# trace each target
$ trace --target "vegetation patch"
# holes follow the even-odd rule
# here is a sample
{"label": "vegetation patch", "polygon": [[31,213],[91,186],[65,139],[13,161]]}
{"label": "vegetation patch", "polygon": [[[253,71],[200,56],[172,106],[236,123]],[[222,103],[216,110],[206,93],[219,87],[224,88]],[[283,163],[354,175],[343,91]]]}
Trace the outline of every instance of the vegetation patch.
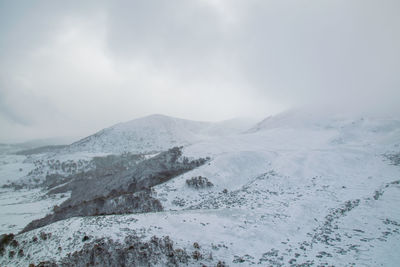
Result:
{"label": "vegetation patch", "polygon": [[186,181],[186,185],[191,188],[198,189],[202,189],[212,187],[214,186],[212,182],[209,181],[206,177],[198,176],[196,177],[192,177],[191,179],[187,179]]}

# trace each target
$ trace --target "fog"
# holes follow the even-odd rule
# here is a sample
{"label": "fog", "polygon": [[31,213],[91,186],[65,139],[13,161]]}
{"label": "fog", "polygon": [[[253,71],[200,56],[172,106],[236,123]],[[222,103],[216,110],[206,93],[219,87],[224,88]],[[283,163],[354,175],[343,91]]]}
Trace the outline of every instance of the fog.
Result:
{"label": "fog", "polygon": [[301,0],[269,1],[210,0],[176,1],[23,1],[1,0],[0,8],[0,142],[18,142],[36,138],[64,136],[84,136],[116,123],[155,113],[197,120],[213,121],[241,117],[254,117],[261,118],[298,106],[322,106],[355,112],[366,111],[396,115],[400,114],[400,15],[400,2],[396,0],[372,1],[367,0],[333,1]]}

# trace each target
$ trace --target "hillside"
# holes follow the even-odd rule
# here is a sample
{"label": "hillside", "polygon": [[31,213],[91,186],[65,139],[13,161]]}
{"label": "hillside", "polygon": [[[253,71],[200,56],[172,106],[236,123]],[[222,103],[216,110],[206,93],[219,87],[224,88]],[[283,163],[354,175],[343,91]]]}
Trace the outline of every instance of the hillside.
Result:
{"label": "hillside", "polygon": [[147,152],[162,151],[175,146],[183,146],[195,143],[208,138],[230,135],[247,130],[250,126],[249,122],[241,120],[234,120],[214,123],[210,122],[202,122],[186,120],[162,115],[151,115],[149,116],[118,124],[102,130],[90,136],[76,142],[67,147],[65,151],[72,152],[82,152],[80,151],[93,152],[120,153],[125,152],[142,153]]}
{"label": "hillside", "polygon": [[[400,174],[400,121],[395,118],[363,116],[338,116],[295,110],[271,117],[246,130],[228,134],[213,130],[214,125],[161,118],[151,118],[158,126],[160,119],[164,122],[168,138],[188,141],[179,158],[173,158],[178,166],[210,157],[208,161],[177,173],[160,183],[150,183],[148,195],[160,205],[157,209],[138,212],[108,214],[68,218],[13,237],[19,245],[5,245],[0,265],[25,265],[32,263],[63,264],[67,266],[83,266],[97,263],[112,266],[129,265],[136,262],[140,267],[148,263],[152,266],[326,266],[396,266],[400,260],[400,210],[399,206]],[[130,176],[114,174],[110,169],[111,176],[98,178],[128,184],[130,177],[139,177],[145,185],[156,177],[145,171],[145,166],[168,166],[155,155],[142,157],[127,170]],[[91,137],[106,142],[109,137],[141,125],[136,132],[152,133],[154,126],[145,127],[146,122],[140,120],[106,129],[105,134]],[[83,195],[85,184],[83,179],[79,184],[79,190],[71,190]],[[86,141],[98,149],[104,147],[90,138]],[[154,133],[152,141],[163,142],[158,135]],[[105,200],[104,207],[110,210],[111,204]],[[59,188],[68,189],[68,182]],[[86,183],[91,187],[96,181]],[[93,174],[89,179],[97,179]],[[79,142],[72,146],[79,147]]]}

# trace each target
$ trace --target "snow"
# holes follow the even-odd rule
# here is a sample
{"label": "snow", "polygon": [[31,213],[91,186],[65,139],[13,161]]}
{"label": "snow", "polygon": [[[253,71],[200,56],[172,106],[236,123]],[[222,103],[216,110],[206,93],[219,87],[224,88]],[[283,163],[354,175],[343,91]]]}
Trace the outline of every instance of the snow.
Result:
{"label": "snow", "polygon": [[26,157],[22,156],[12,155],[0,155],[0,186],[11,182],[15,182],[16,181],[22,177],[26,176],[34,167],[34,164],[25,161]]}
{"label": "snow", "polygon": [[[212,253],[215,260],[221,260],[232,266],[248,266],[254,264],[277,266],[287,266],[291,264],[312,263],[316,266],[324,264],[338,266],[398,266],[400,251],[400,166],[393,165],[383,154],[400,152],[400,121],[392,118],[330,116],[297,110],[266,119],[249,130],[212,135],[207,131],[213,127],[208,124],[167,119],[160,132],[167,128],[166,133],[156,136],[159,120],[165,121],[164,117],[156,116],[119,125],[105,130],[98,135],[99,140],[88,139],[88,143],[79,143],[74,146],[93,146],[94,150],[102,149],[103,145],[118,139],[137,127],[133,135],[134,144],[142,135],[155,144],[142,146],[149,150],[169,145],[173,139],[185,144],[184,155],[191,158],[212,157],[210,162],[154,188],[155,196],[160,199],[165,211],[157,213],[101,216],[68,219],[16,236],[20,240],[29,240],[42,231],[53,233],[49,241],[39,241],[37,246],[25,246],[24,250],[31,258],[0,259],[0,264],[21,264],[59,258],[82,247],[81,236],[106,237],[121,241],[124,237],[133,233],[140,234],[145,241],[154,236],[170,236],[178,247],[193,251],[193,243],[198,242],[203,254]],[[185,180],[202,175],[213,183],[213,187],[196,190],[187,186]],[[63,252],[58,252],[58,245],[63,243]]]}
{"label": "snow", "polygon": [[38,219],[50,213],[54,205],[58,205],[64,201],[69,197],[69,194],[61,194],[50,197],[44,197],[42,191],[38,189],[31,189],[29,190],[25,189],[16,191],[12,191],[5,189],[0,189],[0,234],[12,232],[16,233],[21,230],[30,222],[35,219]]}
{"label": "snow", "polygon": [[250,125],[248,121],[238,120],[232,120],[214,123],[193,121],[175,118],[162,115],[152,115],[149,116],[118,124],[103,130],[93,135],[83,139],[69,146],[66,151],[71,152],[82,151],[120,153],[124,152],[145,153],[165,150],[175,146],[182,146],[192,144],[205,139],[217,136],[224,136],[234,134],[246,130]]}

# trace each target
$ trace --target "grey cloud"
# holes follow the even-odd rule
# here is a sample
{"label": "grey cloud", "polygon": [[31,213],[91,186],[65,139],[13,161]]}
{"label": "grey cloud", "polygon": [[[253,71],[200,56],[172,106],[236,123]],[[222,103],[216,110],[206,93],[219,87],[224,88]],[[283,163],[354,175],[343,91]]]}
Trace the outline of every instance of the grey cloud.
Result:
{"label": "grey cloud", "polygon": [[9,106],[5,100],[5,96],[1,94],[0,95],[0,113],[4,118],[5,119],[12,123],[17,124],[24,126],[28,126],[31,124],[29,120],[27,118],[16,113],[14,108]]}
{"label": "grey cloud", "polygon": [[231,62],[230,58],[234,57],[229,49],[229,32],[224,31],[220,15],[212,7],[200,1],[129,1],[115,2],[110,8],[108,14],[108,34],[107,42],[110,53],[121,61],[140,60],[149,62],[158,69],[167,71],[172,70],[181,77],[192,80],[210,80],[214,82],[217,75],[221,79],[233,75],[228,66]]}
{"label": "grey cloud", "polygon": [[[400,19],[397,13],[400,3],[394,0],[380,1],[317,1],[313,0],[265,1],[212,0],[130,1],[0,1],[0,116],[32,129],[29,133],[60,135],[66,132],[83,135],[114,123],[153,113],[165,113],[169,115],[206,120],[224,119],[235,116],[265,116],[296,105],[315,104],[378,111],[400,112],[398,106],[400,78]],[[1,139],[17,130],[10,124],[4,125]],[[35,138],[41,136],[22,136],[20,138]]]}
{"label": "grey cloud", "polygon": [[[374,101],[390,102],[399,85],[400,53],[400,20],[395,12],[399,7],[398,1],[387,1],[380,3],[373,1],[338,1],[321,3],[316,1],[248,1],[244,2],[234,1],[225,2],[238,14],[240,21],[232,27],[224,28],[217,12],[208,6],[180,1],[153,1],[139,4],[123,5],[118,4],[111,8],[109,30],[109,48],[124,57],[146,58],[161,68],[174,68],[187,75],[189,71],[196,74],[193,79],[206,78],[210,73],[203,74],[205,69],[220,72],[221,77],[232,71],[247,81],[250,88],[254,88],[266,98],[272,98],[289,105],[313,102],[340,102],[350,105],[363,100],[367,107]],[[211,64],[216,57],[218,64]]]}

